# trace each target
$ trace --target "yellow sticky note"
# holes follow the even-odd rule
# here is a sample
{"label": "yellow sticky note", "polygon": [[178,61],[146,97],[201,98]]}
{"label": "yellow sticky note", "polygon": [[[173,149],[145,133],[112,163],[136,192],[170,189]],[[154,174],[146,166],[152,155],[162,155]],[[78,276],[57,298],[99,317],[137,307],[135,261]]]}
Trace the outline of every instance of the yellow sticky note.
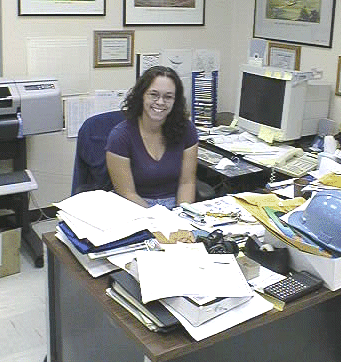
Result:
{"label": "yellow sticky note", "polygon": [[274,139],[273,137],[274,141],[283,141],[283,132],[279,130],[277,131],[273,131]]}
{"label": "yellow sticky note", "polygon": [[292,78],[292,73],[286,72],[285,71],[283,78],[285,80],[291,80]]}
{"label": "yellow sticky note", "polygon": [[274,72],[273,75],[274,78],[278,79],[282,79],[282,73],[280,72]]}
{"label": "yellow sticky note", "polygon": [[232,127],[236,127],[238,122],[238,118],[234,118],[230,125]]}
{"label": "yellow sticky note", "polygon": [[264,75],[264,76],[269,77],[271,77],[272,73],[271,75],[271,71],[266,71]]}
{"label": "yellow sticky note", "polygon": [[263,126],[261,126],[259,130],[258,137],[266,142],[271,143],[273,143],[274,137],[274,133],[270,128]]}

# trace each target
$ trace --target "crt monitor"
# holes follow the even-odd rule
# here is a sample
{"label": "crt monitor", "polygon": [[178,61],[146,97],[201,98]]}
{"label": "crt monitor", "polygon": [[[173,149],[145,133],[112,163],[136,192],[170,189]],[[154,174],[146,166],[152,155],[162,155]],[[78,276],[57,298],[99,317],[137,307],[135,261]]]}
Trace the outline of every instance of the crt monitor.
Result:
{"label": "crt monitor", "polygon": [[292,73],[277,69],[268,67],[261,67],[249,65],[242,65],[240,69],[235,116],[238,121],[238,126],[254,135],[258,135],[261,130],[267,130],[273,133],[274,140],[279,141],[285,141],[299,139],[302,134],[302,123],[306,90],[306,82],[294,82]]}

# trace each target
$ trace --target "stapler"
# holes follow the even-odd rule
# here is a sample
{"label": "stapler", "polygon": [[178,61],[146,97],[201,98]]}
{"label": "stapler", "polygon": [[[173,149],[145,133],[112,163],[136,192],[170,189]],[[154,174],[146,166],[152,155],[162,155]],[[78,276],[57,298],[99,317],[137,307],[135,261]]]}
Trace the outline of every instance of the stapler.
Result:
{"label": "stapler", "polygon": [[180,206],[182,209],[183,210],[181,214],[180,212],[180,216],[184,217],[188,217],[194,221],[195,222],[202,223],[202,224],[206,223],[205,218],[205,213],[203,213],[194,208],[193,206],[186,202],[182,203],[181,202]]}

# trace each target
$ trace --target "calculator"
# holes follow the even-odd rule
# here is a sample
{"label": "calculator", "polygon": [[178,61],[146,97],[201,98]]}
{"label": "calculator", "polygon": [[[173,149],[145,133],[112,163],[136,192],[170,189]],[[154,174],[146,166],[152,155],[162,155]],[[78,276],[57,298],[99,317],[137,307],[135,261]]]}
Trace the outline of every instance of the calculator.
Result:
{"label": "calculator", "polygon": [[286,303],[293,301],[305,295],[322,287],[323,284],[323,280],[305,271],[295,272],[286,278],[268,286],[264,288],[264,293],[272,296]]}

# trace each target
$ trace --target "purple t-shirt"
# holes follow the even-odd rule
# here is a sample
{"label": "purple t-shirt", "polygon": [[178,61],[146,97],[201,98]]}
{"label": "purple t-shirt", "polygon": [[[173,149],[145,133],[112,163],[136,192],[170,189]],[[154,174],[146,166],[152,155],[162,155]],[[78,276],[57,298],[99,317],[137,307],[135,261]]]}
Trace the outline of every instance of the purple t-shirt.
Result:
{"label": "purple t-shirt", "polygon": [[154,160],[147,151],[142,140],[137,123],[123,121],[114,128],[109,135],[106,150],[113,153],[130,159],[133,177],[135,184],[136,191],[141,197],[154,199],[176,196],[182,163],[183,151],[188,148],[194,145],[198,142],[198,138],[195,126],[192,122],[188,121],[188,126],[183,140],[178,144],[167,146],[165,153],[159,161]]}

